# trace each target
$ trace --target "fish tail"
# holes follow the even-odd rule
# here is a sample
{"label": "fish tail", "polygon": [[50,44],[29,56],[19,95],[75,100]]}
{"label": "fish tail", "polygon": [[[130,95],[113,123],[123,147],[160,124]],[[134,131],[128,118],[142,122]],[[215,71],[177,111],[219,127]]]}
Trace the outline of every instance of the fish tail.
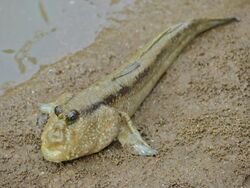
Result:
{"label": "fish tail", "polygon": [[211,19],[207,21],[211,22],[211,26],[212,25],[215,27],[221,25],[227,24],[233,22],[239,22],[240,20],[235,17],[228,17],[230,18],[215,19]]}
{"label": "fish tail", "polygon": [[211,19],[195,19],[190,22],[190,25],[193,25],[197,27],[197,29],[198,33],[202,33],[213,28],[223,25],[228,24],[234,22],[239,22],[240,20],[235,17],[230,17],[228,18]]}

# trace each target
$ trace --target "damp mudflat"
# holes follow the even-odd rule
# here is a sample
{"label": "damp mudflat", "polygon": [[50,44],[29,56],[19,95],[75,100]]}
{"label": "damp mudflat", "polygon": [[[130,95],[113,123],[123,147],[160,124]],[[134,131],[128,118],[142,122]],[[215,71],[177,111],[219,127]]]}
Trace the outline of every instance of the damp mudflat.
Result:
{"label": "damp mudflat", "polygon": [[126,18],[125,14],[120,13],[121,10],[130,5],[133,4],[133,0],[104,0],[100,1],[94,0],[62,0],[58,1],[44,0],[2,0],[0,3],[0,86],[0,95],[7,89],[30,78],[33,74],[37,72],[42,65],[50,64],[63,57],[84,48],[92,43],[100,31],[111,23],[112,19],[121,20]]}

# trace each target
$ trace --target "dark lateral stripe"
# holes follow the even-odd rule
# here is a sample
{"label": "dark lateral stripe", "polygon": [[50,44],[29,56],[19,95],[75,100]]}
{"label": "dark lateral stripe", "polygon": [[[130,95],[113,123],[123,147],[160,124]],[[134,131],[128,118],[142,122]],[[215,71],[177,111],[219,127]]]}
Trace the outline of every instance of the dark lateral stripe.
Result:
{"label": "dark lateral stripe", "polygon": [[101,101],[96,103],[95,103],[86,108],[80,110],[80,114],[82,115],[86,115],[91,113],[97,109],[98,109],[101,104],[103,104],[103,102]]}
{"label": "dark lateral stripe", "polygon": [[86,108],[85,108],[80,111],[81,115],[83,115],[90,114],[96,110],[102,105],[109,105],[115,102],[117,99],[126,95],[137,85],[141,82],[142,82],[144,78],[148,75],[150,71],[150,67],[149,67],[144,70],[144,71],[139,74],[138,75],[133,83],[130,87],[128,86],[122,86],[115,94],[111,94],[107,96],[101,101],[95,103]]}
{"label": "dark lateral stripe", "polygon": [[139,73],[134,82],[133,85],[137,85],[142,82],[144,78],[148,75],[151,69],[151,65],[150,67],[147,67],[146,70],[145,68],[143,72]]}
{"label": "dark lateral stripe", "polygon": [[84,115],[89,114],[93,112],[97,109],[102,105],[108,105],[114,103],[118,98],[123,96],[129,93],[131,89],[132,88],[130,88],[126,86],[122,86],[122,87],[117,93],[108,95],[108,96],[103,99],[103,101],[100,101],[93,104],[86,108],[81,110],[81,115]]}

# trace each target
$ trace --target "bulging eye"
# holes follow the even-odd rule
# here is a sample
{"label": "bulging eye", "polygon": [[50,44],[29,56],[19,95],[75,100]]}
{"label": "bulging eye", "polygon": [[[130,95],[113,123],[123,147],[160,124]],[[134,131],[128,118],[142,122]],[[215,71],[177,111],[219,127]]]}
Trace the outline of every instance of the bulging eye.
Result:
{"label": "bulging eye", "polygon": [[66,120],[67,122],[72,123],[76,121],[79,117],[79,112],[76,110],[71,110],[66,116]]}
{"label": "bulging eye", "polygon": [[62,106],[56,106],[54,110],[54,113],[58,116],[63,113],[63,109]]}

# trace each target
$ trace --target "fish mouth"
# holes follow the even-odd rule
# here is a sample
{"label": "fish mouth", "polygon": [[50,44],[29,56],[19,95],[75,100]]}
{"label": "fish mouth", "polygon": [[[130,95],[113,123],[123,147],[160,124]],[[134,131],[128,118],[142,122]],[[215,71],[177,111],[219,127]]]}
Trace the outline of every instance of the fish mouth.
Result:
{"label": "fish mouth", "polygon": [[43,155],[45,159],[49,161],[58,163],[64,161],[69,160],[69,156],[64,152],[58,149],[50,149],[47,147],[43,145],[42,144],[41,150]]}

